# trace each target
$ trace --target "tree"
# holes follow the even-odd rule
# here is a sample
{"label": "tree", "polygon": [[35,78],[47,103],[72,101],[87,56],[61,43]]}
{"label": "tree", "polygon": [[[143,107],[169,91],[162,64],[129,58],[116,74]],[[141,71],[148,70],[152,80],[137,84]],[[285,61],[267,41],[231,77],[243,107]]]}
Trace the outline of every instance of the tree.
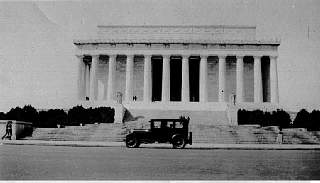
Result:
{"label": "tree", "polygon": [[311,120],[310,118],[311,122],[312,130],[320,130],[320,111],[318,110],[313,110],[311,113]]}
{"label": "tree", "polygon": [[275,125],[276,123],[279,127],[281,131],[282,128],[287,128],[289,127],[291,123],[291,119],[289,113],[287,113],[287,112],[283,110],[277,109],[277,111],[273,112],[273,118],[275,121]]}
{"label": "tree", "polygon": [[0,120],[5,120],[6,118],[6,114],[4,112],[0,112]]}
{"label": "tree", "polygon": [[23,113],[23,117],[22,115],[23,121],[30,122],[34,124],[38,124],[37,123],[39,119],[39,115],[36,109],[30,105],[25,105],[22,109]]}
{"label": "tree", "polygon": [[293,123],[293,126],[297,128],[308,128],[310,126],[311,120],[310,115],[308,111],[304,109],[301,109],[297,114],[297,115]]}
{"label": "tree", "polygon": [[23,111],[20,107],[16,107],[16,108],[9,109],[11,110],[6,114],[6,118],[12,120],[22,121],[23,119]]}
{"label": "tree", "polygon": [[79,125],[81,123],[86,124],[84,123],[88,123],[89,119],[88,114],[88,110],[84,108],[81,106],[76,106],[72,108],[68,111],[68,125]]}

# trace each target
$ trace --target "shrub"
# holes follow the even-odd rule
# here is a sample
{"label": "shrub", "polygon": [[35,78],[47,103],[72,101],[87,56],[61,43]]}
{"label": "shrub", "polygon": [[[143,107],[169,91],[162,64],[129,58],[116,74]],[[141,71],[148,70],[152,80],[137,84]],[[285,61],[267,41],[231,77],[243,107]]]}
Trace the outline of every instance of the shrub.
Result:
{"label": "shrub", "polygon": [[251,111],[247,111],[243,109],[239,109],[241,110],[238,110],[238,124],[254,124],[254,122],[251,118],[251,116],[250,116],[252,112]]}
{"label": "shrub", "polygon": [[91,108],[91,107],[87,109],[88,119],[89,120],[85,123],[93,124],[94,123],[100,123],[101,121],[101,120],[98,108]]}
{"label": "shrub", "polygon": [[279,110],[273,112],[272,114],[273,116],[272,118],[274,119],[274,123],[271,125],[275,126],[279,126],[281,131],[282,128],[287,128],[291,126],[291,119],[289,113],[285,112],[287,111],[281,110],[277,109]]}
{"label": "shrub", "polygon": [[287,112],[278,109],[277,111],[268,112],[264,112],[260,110],[249,111],[243,110],[239,110],[238,113],[238,124],[258,124],[262,126],[280,126],[280,128],[290,127],[289,126],[291,121],[290,116]]}
{"label": "shrub", "polygon": [[35,124],[37,123],[39,119],[39,115],[36,109],[30,105],[27,105],[22,108],[23,114],[22,114],[23,116],[22,117],[23,121],[35,123]]}
{"label": "shrub", "polygon": [[254,124],[260,124],[260,125],[264,123],[263,119],[264,121],[264,115],[263,111],[259,110],[255,110],[254,112],[253,110],[253,114],[254,120],[257,122]]}
{"label": "shrub", "polygon": [[98,109],[97,107],[97,112],[99,116],[99,119],[101,123],[113,123],[114,121],[114,109],[113,109],[109,107],[99,107]]}
{"label": "shrub", "polygon": [[113,123],[114,121],[114,109],[107,107],[90,108],[86,109],[81,106],[77,106],[75,107],[74,107],[68,111],[68,125],[78,125],[81,123],[85,124],[100,123]]}
{"label": "shrub", "polygon": [[67,125],[79,125],[81,123],[85,123],[87,122],[89,118],[88,117],[88,111],[84,108],[81,106],[76,106],[72,108],[68,111],[68,121]]}
{"label": "shrub", "polygon": [[311,123],[313,128],[311,129],[314,130],[320,130],[320,111],[318,110],[313,110],[311,113]]}
{"label": "shrub", "polygon": [[301,109],[297,114],[296,118],[295,118],[293,123],[293,127],[298,128],[308,128],[310,126],[311,120],[310,115],[308,111],[304,109]]}
{"label": "shrub", "polygon": [[262,117],[262,119],[260,125],[263,126],[273,126],[275,122],[275,121],[273,117],[273,113],[267,112],[263,112]]}
{"label": "shrub", "polygon": [[0,120],[5,120],[6,118],[6,114],[4,112],[0,112]]}
{"label": "shrub", "polygon": [[18,107],[15,108],[13,108],[9,110],[11,111],[7,112],[6,117],[8,119],[22,121],[23,119],[23,112],[22,108]]}
{"label": "shrub", "polygon": [[47,111],[40,111],[39,114],[40,122],[38,127],[47,128],[53,128],[57,126],[57,124],[61,124],[65,125],[67,121],[67,114],[64,110],[60,109],[51,109]]}
{"label": "shrub", "polygon": [[0,112],[0,119],[10,119],[14,120],[32,122],[35,127],[52,128],[56,127],[58,123],[59,124],[67,126],[65,125],[78,125],[81,123],[85,124],[92,123],[114,123],[114,115],[115,113],[113,108],[107,107],[90,108],[86,109],[81,106],[76,106],[70,109],[67,114],[63,109],[50,109],[47,111],[42,111],[38,112],[35,108],[30,105],[27,105],[22,108],[19,107],[13,108],[7,113]]}

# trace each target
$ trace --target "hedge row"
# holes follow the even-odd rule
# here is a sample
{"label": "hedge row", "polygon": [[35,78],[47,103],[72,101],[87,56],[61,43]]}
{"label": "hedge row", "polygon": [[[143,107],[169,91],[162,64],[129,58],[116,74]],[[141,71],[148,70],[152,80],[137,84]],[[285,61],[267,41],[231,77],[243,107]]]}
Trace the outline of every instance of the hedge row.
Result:
{"label": "hedge row", "polygon": [[296,117],[294,121],[293,120],[293,125],[298,128],[306,128],[309,130],[320,130],[320,111],[318,110],[314,110],[310,113],[304,109],[303,109],[298,112]]}
{"label": "hedge row", "polygon": [[58,124],[66,126],[76,126],[80,125],[80,123],[84,124],[97,123],[114,123],[114,109],[108,107],[88,108],[84,108],[81,106],[76,106],[67,111],[67,112],[62,109],[50,109],[46,111],[40,111],[38,112],[35,108],[30,105],[27,105],[22,108],[19,107],[13,108],[7,113],[0,112],[0,119],[5,120],[13,120],[24,121],[33,123],[33,127],[41,127],[43,128],[56,127]]}
{"label": "hedge row", "polygon": [[238,123],[241,124],[258,124],[262,126],[278,126],[281,128],[305,128],[309,130],[320,130],[320,111],[316,110],[314,110],[310,113],[304,109],[301,109],[297,114],[294,120],[292,121],[291,122],[290,116],[286,111],[280,110],[269,112],[264,112],[260,110],[249,111],[245,110],[238,110]]}
{"label": "hedge row", "polygon": [[291,123],[290,115],[285,111],[281,110],[274,111],[270,112],[265,112],[260,110],[248,111],[243,109],[239,109],[241,110],[238,110],[238,124],[257,124],[261,126],[278,126],[281,128],[286,128],[290,127]]}

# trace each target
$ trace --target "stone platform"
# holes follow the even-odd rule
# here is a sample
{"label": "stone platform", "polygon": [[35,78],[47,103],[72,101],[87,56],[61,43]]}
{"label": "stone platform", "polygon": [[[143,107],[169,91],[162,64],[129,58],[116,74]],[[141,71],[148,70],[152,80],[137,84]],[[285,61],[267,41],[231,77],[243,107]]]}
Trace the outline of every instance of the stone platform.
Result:
{"label": "stone platform", "polygon": [[[83,126],[71,126],[64,128],[36,128],[31,138],[30,136],[24,139],[27,140],[35,140],[58,141],[80,141],[103,142],[123,142],[126,132],[131,129],[138,128],[142,128],[149,129],[149,123],[145,121],[132,121],[122,124],[90,124]],[[253,125],[228,126],[222,125],[194,124],[191,121],[190,128],[193,134],[193,142],[196,143],[230,144],[278,144],[277,138],[278,138],[279,131],[278,127],[273,126],[271,127],[261,127]],[[304,129],[283,129],[283,144],[320,144],[320,131],[315,131],[311,132]]]}

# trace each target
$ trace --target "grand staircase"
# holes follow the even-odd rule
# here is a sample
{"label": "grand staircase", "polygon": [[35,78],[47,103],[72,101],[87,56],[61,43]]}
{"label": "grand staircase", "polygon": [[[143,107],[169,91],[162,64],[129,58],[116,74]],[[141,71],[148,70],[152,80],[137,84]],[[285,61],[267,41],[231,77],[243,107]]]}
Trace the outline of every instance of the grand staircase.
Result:
{"label": "grand staircase", "polygon": [[[277,138],[278,138],[279,130],[277,126],[264,127],[260,127],[256,125],[222,126],[224,125],[196,124],[190,124],[190,130],[193,134],[193,142],[198,143],[232,144],[273,144],[278,143]],[[31,137],[26,137],[25,139],[37,140],[60,141],[94,141],[117,142],[122,142],[128,129],[140,128],[149,129],[149,124],[146,120],[140,121],[128,122],[124,124],[88,124],[84,126],[70,126],[63,128],[39,128],[35,129]],[[283,137],[283,144],[320,144],[320,132],[318,131],[311,132],[304,129],[282,129]]]}
{"label": "grand staircase", "polygon": [[123,124],[88,124],[84,126],[68,126],[64,128],[36,128],[33,133],[31,137],[27,137],[24,139],[37,140],[60,141],[104,141],[119,142],[123,141],[123,138],[125,134],[125,130]]}

